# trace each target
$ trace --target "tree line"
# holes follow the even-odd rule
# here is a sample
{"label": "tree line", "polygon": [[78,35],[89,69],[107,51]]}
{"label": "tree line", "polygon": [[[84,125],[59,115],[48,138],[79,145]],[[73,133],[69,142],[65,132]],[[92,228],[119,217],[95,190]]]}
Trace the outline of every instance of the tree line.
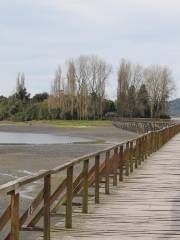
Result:
{"label": "tree line", "polygon": [[16,90],[10,97],[0,96],[0,120],[9,120],[24,121],[35,120],[58,119],[77,119],[81,120],[96,119],[104,119],[109,116],[119,115],[125,117],[162,117],[167,116],[168,100],[172,93],[174,88],[171,71],[168,67],[155,65],[144,67],[140,65],[133,64],[126,60],[122,59],[118,69],[117,80],[117,98],[115,101],[106,98],[106,92],[108,80],[112,72],[112,66],[99,57],[95,56],[82,55],[76,59],[71,59],[66,62],[66,67],[63,72],[61,66],[58,66],[51,84],[51,88],[49,93],[45,92],[36,94],[33,97],[27,90],[25,84],[25,74],[18,74],[16,81]]}
{"label": "tree line", "polygon": [[138,64],[134,64],[122,58],[118,71],[118,79],[117,102],[116,104],[119,115],[126,117],[149,117],[154,118],[167,117],[168,107],[168,99],[172,96],[175,86],[173,81],[171,69],[167,66],[153,65],[147,66],[145,67]]}

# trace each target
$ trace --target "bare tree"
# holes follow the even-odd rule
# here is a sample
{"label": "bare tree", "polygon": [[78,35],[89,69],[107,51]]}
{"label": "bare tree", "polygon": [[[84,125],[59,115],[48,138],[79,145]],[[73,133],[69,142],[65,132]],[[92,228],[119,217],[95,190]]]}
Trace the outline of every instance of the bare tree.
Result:
{"label": "bare tree", "polygon": [[140,87],[143,83],[144,77],[143,79],[143,74],[144,70],[143,66],[142,66],[138,64],[137,65],[133,65],[132,67],[131,80],[129,85],[134,86],[134,87],[136,91],[139,90]]}
{"label": "bare tree", "polygon": [[64,80],[62,76],[62,71],[60,66],[58,66],[57,70],[56,70],[54,79],[52,83],[51,89],[51,93],[49,97],[49,106],[50,110],[53,109],[59,110],[59,112],[64,110],[64,87]]}
{"label": "bare tree", "polygon": [[151,110],[151,117],[160,117],[161,114],[165,114],[166,110],[166,104],[168,99],[174,88],[173,86],[173,82],[170,69],[166,67],[164,67],[157,65],[152,65],[148,67],[147,67],[144,72],[145,84],[146,84],[150,100]]}
{"label": "bare tree", "polygon": [[76,76],[76,72],[75,65],[73,60],[69,60],[68,62],[67,79],[67,93],[69,100],[69,104],[68,108],[70,109],[71,116],[73,120],[74,117],[74,113],[76,106],[76,99],[77,89]]}
{"label": "bare tree", "polygon": [[76,73],[77,91],[77,105],[78,115],[79,119],[87,119],[88,117],[88,72],[87,65],[88,57],[86,56],[81,56],[75,61]]}
{"label": "bare tree", "polygon": [[124,59],[122,59],[118,70],[118,81],[117,98],[117,107],[118,111],[122,116],[126,115],[127,110],[128,98],[128,90],[131,83],[132,69],[132,64]]}
{"label": "bare tree", "polygon": [[165,67],[162,68],[161,77],[159,85],[159,97],[160,107],[159,111],[161,115],[165,115],[168,109],[168,102],[169,98],[173,93],[175,89],[175,86],[173,81],[171,69],[170,68],[165,66]]}
{"label": "bare tree", "polygon": [[103,107],[105,97],[107,80],[110,74],[112,69],[111,66],[101,59],[96,56],[89,56],[88,59],[87,65],[88,71],[87,70],[88,76],[88,88],[90,96],[90,105],[89,109],[90,113],[88,114],[92,115],[93,113],[93,118],[102,118],[103,111],[104,109],[104,105]]}
{"label": "bare tree", "polygon": [[98,73],[98,85],[97,90],[98,88],[98,94],[100,98],[100,104],[99,113],[102,120],[103,110],[103,104],[105,97],[106,90],[106,86],[107,80],[112,70],[112,67],[108,64],[102,60],[99,60]]}

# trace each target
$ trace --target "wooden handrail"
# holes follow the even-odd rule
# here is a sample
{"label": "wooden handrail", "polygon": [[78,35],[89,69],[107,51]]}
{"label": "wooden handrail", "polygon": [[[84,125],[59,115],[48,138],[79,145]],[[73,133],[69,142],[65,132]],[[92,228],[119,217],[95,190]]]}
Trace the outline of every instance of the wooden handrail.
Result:
{"label": "wooden handrail", "polygon": [[157,131],[162,129],[165,127],[167,127],[175,125],[179,123],[178,121],[166,119],[154,119],[128,118],[115,117],[111,120],[113,120],[113,124],[117,127],[123,129],[140,133],[145,133],[151,131]]}

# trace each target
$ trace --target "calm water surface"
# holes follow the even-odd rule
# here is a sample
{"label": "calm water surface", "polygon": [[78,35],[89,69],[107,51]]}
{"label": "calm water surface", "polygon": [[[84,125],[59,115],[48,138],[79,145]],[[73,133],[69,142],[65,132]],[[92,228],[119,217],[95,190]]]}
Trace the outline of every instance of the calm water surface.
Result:
{"label": "calm water surface", "polygon": [[91,140],[84,138],[75,137],[67,136],[58,136],[50,134],[43,134],[25,133],[7,132],[1,132],[0,130],[0,144],[64,144],[80,142],[87,142],[91,141]]}

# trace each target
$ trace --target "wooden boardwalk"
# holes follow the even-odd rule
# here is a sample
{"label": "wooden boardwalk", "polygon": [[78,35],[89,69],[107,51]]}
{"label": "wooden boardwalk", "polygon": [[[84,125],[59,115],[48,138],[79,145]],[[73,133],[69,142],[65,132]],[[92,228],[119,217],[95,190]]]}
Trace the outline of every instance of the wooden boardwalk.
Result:
{"label": "wooden boardwalk", "polygon": [[[54,219],[51,229],[51,240],[84,240],[88,239],[101,240],[113,240],[117,239],[126,240],[130,240],[138,239],[142,240],[159,239],[180,239],[180,134],[178,134],[158,151],[154,153],[136,170],[128,177],[124,179],[124,182],[118,183],[118,187],[113,187],[110,195],[100,194],[100,200],[101,204],[97,205],[93,204],[94,200],[90,196],[89,213],[87,214],[81,214],[81,209],[76,207],[73,214],[73,229],[69,230],[64,229],[64,221],[60,221],[61,216],[57,217],[55,222]],[[104,192],[103,187],[100,191]]]}

